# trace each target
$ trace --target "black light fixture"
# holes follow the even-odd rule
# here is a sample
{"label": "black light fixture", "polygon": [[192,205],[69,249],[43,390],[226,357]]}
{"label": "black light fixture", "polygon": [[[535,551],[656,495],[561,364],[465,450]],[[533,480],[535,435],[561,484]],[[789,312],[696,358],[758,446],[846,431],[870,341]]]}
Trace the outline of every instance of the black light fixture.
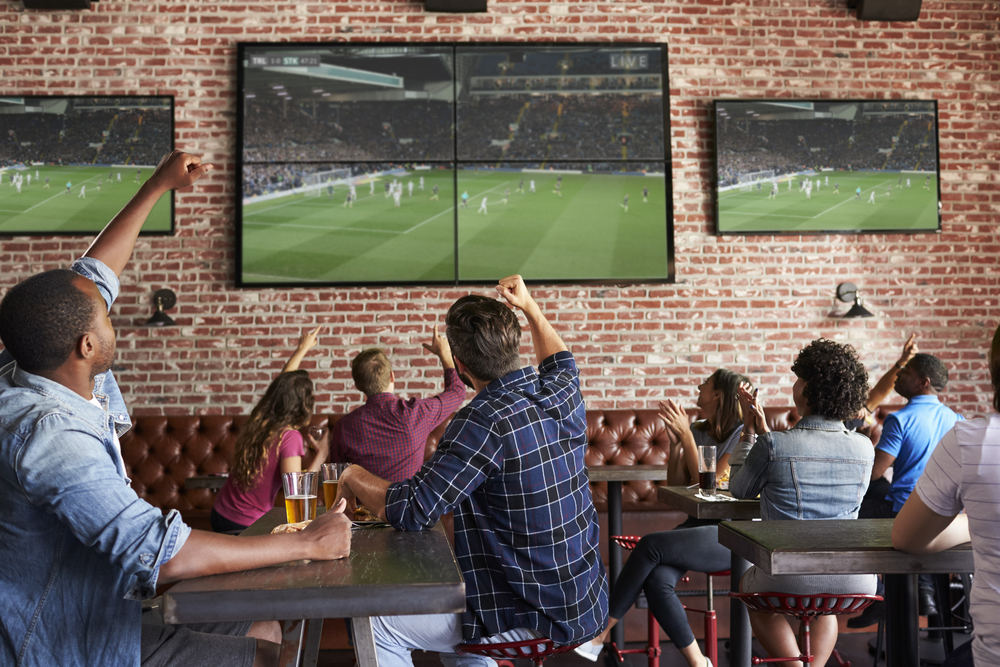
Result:
{"label": "black light fixture", "polygon": [[836,296],[839,300],[846,303],[853,301],[853,304],[849,311],[842,316],[844,318],[854,318],[873,317],[874,315],[863,306],[862,299],[860,298],[857,286],[849,282],[838,284]]}
{"label": "black light fixture", "polygon": [[153,296],[154,303],[156,304],[156,310],[149,320],[143,326],[154,326],[158,327],[167,326],[177,326],[176,322],[169,316],[164,311],[174,307],[176,303],[176,295],[171,289],[160,289],[155,292]]}
{"label": "black light fixture", "polygon": [[487,12],[487,0],[424,0],[425,4],[425,10],[429,12],[470,13],[480,13]]}

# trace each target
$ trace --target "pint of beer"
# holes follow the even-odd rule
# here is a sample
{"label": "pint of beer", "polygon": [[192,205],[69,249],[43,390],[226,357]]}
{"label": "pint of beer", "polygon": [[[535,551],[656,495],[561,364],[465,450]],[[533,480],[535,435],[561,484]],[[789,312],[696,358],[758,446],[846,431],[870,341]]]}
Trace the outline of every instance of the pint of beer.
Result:
{"label": "pint of beer", "polygon": [[283,488],[285,497],[286,517],[288,523],[295,523],[301,521],[314,519],[316,515],[318,483],[318,473],[305,471],[303,472],[289,472],[283,474]]}

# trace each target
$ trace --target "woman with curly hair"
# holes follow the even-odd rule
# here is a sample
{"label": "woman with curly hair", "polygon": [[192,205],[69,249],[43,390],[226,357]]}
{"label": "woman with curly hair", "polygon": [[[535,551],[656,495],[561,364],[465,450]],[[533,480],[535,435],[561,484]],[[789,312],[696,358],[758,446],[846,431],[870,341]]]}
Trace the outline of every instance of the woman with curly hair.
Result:
{"label": "woman with curly hair", "polygon": [[[595,662],[610,630],[632,606],[640,591],[644,591],[654,616],[691,667],[713,667],[703,654],[689,626],[685,610],[675,591],[676,584],[688,571],[713,572],[729,569],[731,557],[729,550],[719,544],[717,522],[689,521],[674,530],[648,534],[639,541],[618,578],[609,602],[609,623],[604,633],[577,648],[576,653]],[[720,477],[728,468],[730,455],[739,438],[743,420],[736,389],[742,385],[749,386],[749,378],[720,367],[699,386],[696,404],[706,418],[691,424],[685,410],[669,398],[659,404],[659,415],[677,440],[669,457],[668,485],[687,485],[698,479],[697,447],[712,444],[717,450],[717,473]]]}
{"label": "woman with curly hair", "polygon": [[[309,425],[314,405],[313,384],[306,371],[297,369],[307,351],[316,345],[318,328],[300,337],[299,345],[281,372],[271,383],[238,434],[229,476],[217,496],[210,517],[213,531],[231,533],[245,529],[273,507],[276,494],[282,487],[282,473],[303,470],[302,459],[305,452],[304,439],[299,430]],[[316,450],[316,455],[307,470],[318,471],[329,455],[329,433],[325,432],[318,441],[309,435],[310,447]]]}
{"label": "woman with curly hair", "polygon": [[[741,440],[731,459],[730,493],[744,499],[760,496],[762,520],[856,519],[870,479],[875,454],[869,438],[846,429],[843,422],[857,414],[868,395],[868,375],[852,346],[820,338],[801,351],[791,367],[797,378],[792,388],[793,401],[802,419],[789,431],[769,432],[756,394],[743,387],[738,391],[745,420]],[[875,575],[798,575],[770,576],[751,566],[741,581],[742,592],[779,592],[795,594],[875,593]],[[795,635],[785,615],[749,612],[754,634],[770,655],[790,656],[800,654]],[[836,616],[819,616],[811,624],[812,647],[816,664],[825,665],[836,643],[838,631]]]}

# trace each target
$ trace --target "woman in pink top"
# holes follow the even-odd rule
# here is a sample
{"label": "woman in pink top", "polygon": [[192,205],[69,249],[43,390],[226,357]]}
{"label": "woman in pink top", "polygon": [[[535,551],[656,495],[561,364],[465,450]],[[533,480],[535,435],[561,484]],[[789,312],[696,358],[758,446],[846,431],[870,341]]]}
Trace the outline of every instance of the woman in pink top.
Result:
{"label": "woman in pink top", "polygon": [[[304,354],[315,345],[318,329],[304,334],[295,352],[278,377],[274,379],[240,431],[237,439],[229,476],[216,498],[211,515],[212,529],[216,532],[232,532],[244,529],[274,507],[275,496],[282,487],[282,473],[303,470],[304,441],[299,429],[309,426],[314,405],[313,387],[307,371],[296,370]],[[317,440],[309,436],[310,446],[316,450],[316,455],[307,470],[318,471],[329,455],[328,430]]]}

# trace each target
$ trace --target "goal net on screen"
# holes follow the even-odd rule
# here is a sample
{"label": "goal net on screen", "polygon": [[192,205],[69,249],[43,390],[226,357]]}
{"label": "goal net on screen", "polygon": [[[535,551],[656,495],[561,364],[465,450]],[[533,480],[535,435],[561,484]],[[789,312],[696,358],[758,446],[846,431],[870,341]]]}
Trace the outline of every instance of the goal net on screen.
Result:
{"label": "goal net on screen", "polygon": [[319,171],[309,174],[303,177],[303,187],[307,196],[319,196],[324,192],[328,186],[341,187],[349,183],[351,179],[351,169],[347,168],[340,168],[331,170]]}
{"label": "goal net on screen", "polygon": [[775,170],[764,170],[760,171],[747,173],[738,175],[738,182],[740,186],[740,190],[744,192],[750,192],[758,183],[767,182],[773,182],[775,177]]}

